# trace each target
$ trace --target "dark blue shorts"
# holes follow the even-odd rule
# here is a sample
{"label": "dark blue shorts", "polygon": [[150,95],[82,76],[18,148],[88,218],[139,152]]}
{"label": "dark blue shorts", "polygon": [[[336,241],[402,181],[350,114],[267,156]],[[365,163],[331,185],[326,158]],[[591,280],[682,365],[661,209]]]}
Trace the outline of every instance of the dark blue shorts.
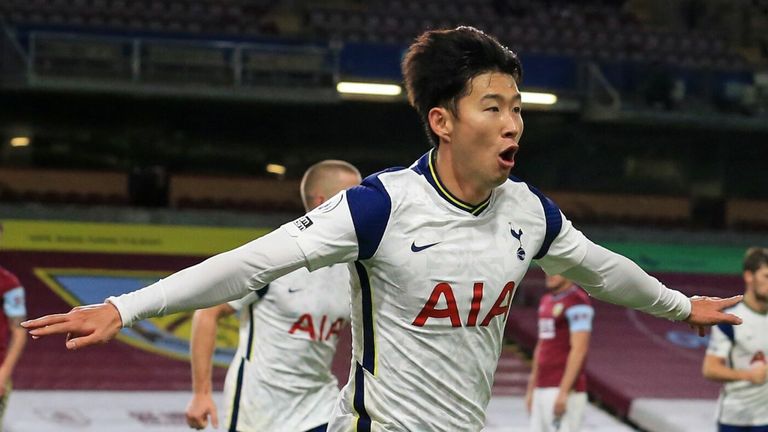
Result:
{"label": "dark blue shorts", "polygon": [[718,432],[768,432],[768,425],[748,426],[740,426],[728,425],[719,423],[719,427]]}
{"label": "dark blue shorts", "polygon": [[327,424],[324,424],[307,431],[305,432],[326,432],[327,428]]}

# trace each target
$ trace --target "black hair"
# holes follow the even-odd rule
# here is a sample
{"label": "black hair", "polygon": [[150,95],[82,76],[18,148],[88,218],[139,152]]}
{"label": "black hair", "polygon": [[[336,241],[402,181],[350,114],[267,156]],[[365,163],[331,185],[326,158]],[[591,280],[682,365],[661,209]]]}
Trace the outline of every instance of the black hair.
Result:
{"label": "black hair", "polygon": [[471,79],[481,74],[489,72],[499,72],[511,75],[519,83],[522,78],[522,66],[517,55],[493,37],[473,27],[462,26],[455,29],[427,31],[419,36],[409,48],[405,55],[401,65],[409,102],[416,110],[426,129],[428,138],[434,147],[439,146],[439,139],[429,126],[428,115],[431,108],[441,105],[457,115],[457,101],[469,92]]}
{"label": "black hair", "polygon": [[743,264],[743,270],[748,271],[754,273],[762,267],[768,265],[768,249],[760,247],[751,247],[746,251]]}

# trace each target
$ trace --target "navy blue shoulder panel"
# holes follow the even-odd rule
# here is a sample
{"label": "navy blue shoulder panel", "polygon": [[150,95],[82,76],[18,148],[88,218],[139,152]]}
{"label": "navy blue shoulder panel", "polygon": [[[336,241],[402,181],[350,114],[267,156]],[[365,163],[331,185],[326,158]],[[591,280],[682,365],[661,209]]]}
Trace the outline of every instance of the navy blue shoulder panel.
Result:
{"label": "navy blue shoulder panel", "polygon": [[421,175],[427,176],[429,172],[429,164],[430,152],[427,153],[420,157],[411,169],[417,173]]}
{"label": "navy blue shoulder panel", "polygon": [[720,329],[728,338],[732,343],[735,341],[735,337],[733,325],[729,324],[724,324],[722,323],[717,325],[718,329]]}
{"label": "navy blue shoulder panel", "polygon": [[261,299],[268,293],[270,286],[269,284],[268,284],[256,291],[258,298]]}
{"label": "navy blue shoulder panel", "polygon": [[539,250],[533,258],[535,260],[541,259],[547,254],[552,243],[562,229],[562,216],[560,210],[555,203],[536,188],[513,176],[508,177],[513,182],[524,183],[528,186],[529,190],[537,196],[541,202],[544,211],[546,226],[545,238]]}
{"label": "navy blue shoulder panel", "polygon": [[370,259],[378,248],[387,225],[391,211],[391,199],[388,192],[380,181],[379,174],[401,170],[405,168],[390,168],[367,177],[361,184],[348,190],[346,194],[358,242],[359,251],[358,260]]}

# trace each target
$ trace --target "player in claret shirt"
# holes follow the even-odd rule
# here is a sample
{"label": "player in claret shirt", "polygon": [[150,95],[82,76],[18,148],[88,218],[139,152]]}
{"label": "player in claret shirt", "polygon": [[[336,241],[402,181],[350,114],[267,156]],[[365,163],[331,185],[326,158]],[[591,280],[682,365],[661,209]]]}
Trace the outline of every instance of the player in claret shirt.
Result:
{"label": "player in claret shirt", "polygon": [[[238,349],[226,376],[222,414],[225,430],[243,432],[324,431],[339,393],[337,381],[330,368],[335,351],[339,333],[349,320],[349,271],[345,265],[334,265],[311,272],[301,268],[272,282],[267,286],[239,300],[196,311],[193,317],[191,345],[193,396],[185,412],[190,427],[201,429],[207,427],[209,415],[214,427],[218,427],[218,415],[212,396],[211,371],[218,318],[240,311],[240,329]],[[316,208],[341,191],[361,183],[359,171],[349,163],[337,160],[326,160],[309,167],[301,181],[301,196],[307,211]]]}
{"label": "player in claret shirt", "polygon": [[[2,307],[0,311],[0,427],[2,430],[2,421],[12,388],[11,376],[26,344],[27,337],[26,332],[19,324],[26,319],[25,290],[16,276],[4,268],[0,267],[0,296],[2,296]],[[2,239],[3,231],[2,223],[0,226],[0,240]]]}
{"label": "player in claret shirt", "polygon": [[548,292],[540,301],[538,312],[538,340],[534,353],[533,364],[526,395],[526,406],[531,415],[531,432],[557,431],[562,432],[577,432],[580,428],[587,399],[584,366],[586,360],[591,332],[594,313],[589,296],[571,281],[560,275],[547,275],[544,282]]}
{"label": "player in claret shirt", "polygon": [[402,64],[409,99],[425,125],[433,148],[410,167],[383,171],[365,179],[362,184],[330,199],[325,205],[250,243],[182,271],[146,288],[63,314],[52,315],[24,323],[34,337],[69,333],[67,348],[75,349],[112,339],[121,327],[151,316],[208,306],[243,296],[302,266],[314,270],[337,262],[349,263],[352,275],[351,304],[353,355],[351,374],[329,424],[328,431],[481,431],[503,340],[503,331],[513,294],[534,259],[548,273],[565,275],[595,297],[669,319],[684,320],[695,326],[740,322],[738,317],[720,312],[741,299],[690,299],[646,274],[634,263],[591,242],[567,220],[553,202],[528,184],[509,176],[523,131],[521,94],[517,86],[523,73],[517,56],[491,36],[470,27],[425,32],[409,47]]}

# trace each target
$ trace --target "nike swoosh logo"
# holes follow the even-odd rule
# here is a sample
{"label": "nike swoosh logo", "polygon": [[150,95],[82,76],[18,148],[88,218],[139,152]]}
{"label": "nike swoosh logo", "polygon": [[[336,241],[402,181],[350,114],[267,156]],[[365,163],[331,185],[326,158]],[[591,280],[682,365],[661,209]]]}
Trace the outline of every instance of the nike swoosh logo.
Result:
{"label": "nike swoosh logo", "polygon": [[288,288],[288,292],[290,293],[294,293],[302,290],[302,288]]}
{"label": "nike swoosh logo", "polygon": [[436,245],[440,243],[441,242],[438,242],[421,246],[416,246],[415,241],[414,241],[411,246],[411,251],[414,252],[419,252],[429,248]]}

